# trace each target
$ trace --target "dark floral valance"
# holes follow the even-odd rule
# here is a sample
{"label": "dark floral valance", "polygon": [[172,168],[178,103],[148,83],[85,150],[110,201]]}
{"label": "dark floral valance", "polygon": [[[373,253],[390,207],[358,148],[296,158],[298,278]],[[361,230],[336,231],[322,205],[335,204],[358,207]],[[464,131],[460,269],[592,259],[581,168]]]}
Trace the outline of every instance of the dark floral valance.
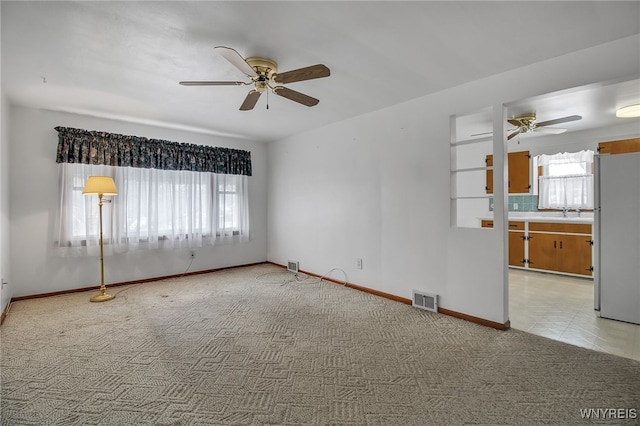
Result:
{"label": "dark floral valance", "polygon": [[55,128],[59,135],[56,163],[75,163],[143,168],[152,168],[166,170],[182,170],[202,172],[209,172],[219,174],[252,175],[251,153],[248,151],[183,143],[96,131],[92,131],[59,126]]}

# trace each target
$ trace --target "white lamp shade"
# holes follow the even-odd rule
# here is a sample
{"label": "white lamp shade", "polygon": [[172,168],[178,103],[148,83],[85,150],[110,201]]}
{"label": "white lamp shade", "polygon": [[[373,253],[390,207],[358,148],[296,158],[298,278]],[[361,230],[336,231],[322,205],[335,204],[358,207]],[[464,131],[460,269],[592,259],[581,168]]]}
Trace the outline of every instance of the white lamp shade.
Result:
{"label": "white lamp shade", "polygon": [[114,181],[111,177],[107,176],[90,176],[87,180],[85,186],[83,190],[83,194],[88,195],[116,195],[118,194],[116,186]]}

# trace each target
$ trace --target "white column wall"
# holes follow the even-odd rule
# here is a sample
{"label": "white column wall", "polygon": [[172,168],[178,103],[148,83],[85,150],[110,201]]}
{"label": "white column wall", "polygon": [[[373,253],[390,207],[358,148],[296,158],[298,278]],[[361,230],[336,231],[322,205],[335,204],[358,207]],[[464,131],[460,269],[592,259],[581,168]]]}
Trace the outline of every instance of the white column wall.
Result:
{"label": "white column wall", "polygon": [[[0,86],[0,282],[6,282],[6,285],[0,284],[0,315],[9,304],[11,297],[11,285],[8,250],[9,244],[9,210],[8,169],[9,164],[8,151],[8,131],[9,125],[8,116],[9,112],[8,103],[4,93],[4,89]],[[2,67],[0,54],[0,76]],[[0,6],[0,18],[2,8]]]}
{"label": "white column wall", "polygon": [[9,124],[9,105],[4,93],[0,93],[0,182],[0,281],[7,284],[0,286],[0,313],[3,312],[10,302],[12,295],[12,283],[9,256],[10,239],[9,228],[10,230],[9,213],[9,138],[8,134]]}

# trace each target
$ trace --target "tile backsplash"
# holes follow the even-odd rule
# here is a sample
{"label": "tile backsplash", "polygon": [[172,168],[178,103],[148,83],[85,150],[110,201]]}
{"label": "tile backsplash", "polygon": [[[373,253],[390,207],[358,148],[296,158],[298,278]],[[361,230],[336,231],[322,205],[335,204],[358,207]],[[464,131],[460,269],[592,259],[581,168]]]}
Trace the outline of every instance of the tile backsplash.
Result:
{"label": "tile backsplash", "polygon": [[[511,195],[508,197],[509,201],[508,211],[534,212],[538,211],[538,195]],[[489,197],[489,210],[493,212],[493,197]]]}

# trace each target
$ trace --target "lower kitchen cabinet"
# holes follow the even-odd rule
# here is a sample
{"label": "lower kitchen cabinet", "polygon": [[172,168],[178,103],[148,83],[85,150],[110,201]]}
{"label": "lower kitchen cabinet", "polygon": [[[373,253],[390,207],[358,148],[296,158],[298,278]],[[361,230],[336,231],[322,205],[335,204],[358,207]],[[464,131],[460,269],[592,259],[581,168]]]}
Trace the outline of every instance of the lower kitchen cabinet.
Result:
{"label": "lower kitchen cabinet", "polygon": [[518,266],[523,267],[526,261],[525,258],[525,235],[524,231],[509,231],[508,234],[509,253],[509,257],[508,262],[510,266]]}
{"label": "lower kitchen cabinet", "polygon": [[529,255],[528,264],[530,268],[555,271],[559,269],[559,253],[557,250],[557,242],[559,238],[554,234],[537,233],[529,235],[528,245],[529,251]]}
{"label": "lower kitchen cabinet", "polygon": [[[508,225],[509,229],[508,235],[509,253],[509,257],[508,262],[510,266],[517,266],[522,267],[526,264],[525,255],[525,223],[520,221],[509,221]],[[493,220],[482,220],[480,225],[484,228],[493,228]]]}
{"label": "lower kitchen cabinet", "polygon": [[509,246],[508,257],[508,264],[511,266],[524,266],[526,262],[525,257],[525,223],[520,221],[508,221],[508,242]]}
{"label": "lower kitchen cabinet", "polygon": [[562,272],[592,276],[592,241],[591,236],[585,235],[562,235],[559,244],[559,249],[561,253],[558,270]]}
{"label": "lower kitchen cabinet", "polygon": [[[508,262],[510,266],[584,276],[592,276],[592,225],[583,223],[530,222],[525,227],[525,222],[517,221],[509,221],[508,242]],[[484,228],[493,228],[493,220],[482,220],[480,225]]]}
{"label": "lower kitchen cabinet", "polygon": [[[569,226],[569,224],[540,224],[530,223],[528,238],[528,264],[529,268],[589,276],[592,276],[592,238],[590,225]],[[568,233],[547,233],[538,231],[551,230],[563,230],[563,226],[570,231],[585,232],[584,234]],[[530,232],[534,230],[539,232]]]}

